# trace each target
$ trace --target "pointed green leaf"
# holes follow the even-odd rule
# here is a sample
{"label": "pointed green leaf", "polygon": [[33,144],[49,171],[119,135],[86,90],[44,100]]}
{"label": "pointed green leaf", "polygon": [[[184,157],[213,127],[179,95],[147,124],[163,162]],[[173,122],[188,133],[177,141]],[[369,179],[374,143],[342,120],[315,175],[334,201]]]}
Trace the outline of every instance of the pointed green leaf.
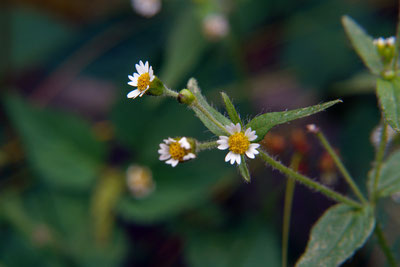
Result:
{"label": "pointed green leaf", "polygon": [[337,204],[326,211],[313,227],[306,250],[297,263],[296,267],[304,267],[315,266],[334,267],[339,265],[354,254],[356,250],[363,246],[369,237],[375,226],[375,220],[372,208],[367,206],[362,209],[356,209],[344,204]]}
{"label": "pointed green leaf", "polygon": [[395,131],[400,131],[400,77],[397,77],[391,80],[377,79],[377,96],[379,100],[380,105],[386,120]]}
{"label": "pointed green leaf", "polygon": [[245,160],[245,156],[243,155],[241,155],[241,162],[238,167],[239,167],[239,169],[240,173],[246,182],[250,182],[251,180],[250,174],[246,163]]}
{"label": "pointed green leaf", "polygon": [[380,57],[378,53],[376,48],[373,43],[373,40],[354,20],[347,16],[342,16],[342,22],[346,32],[354,48],[363,61],[365,65],[369,68],[372,73],[379,75],[383,69],[383,65]]}
{"label": "pointed green leaf", "polygon": [[222,97],[224,101],[226,109],[230,118],[234,124],[240,123],[241,125],[242,123],[238,114],[234,106],[230,100],[227,94],[223,92],[221,92]]}
{"label": "pointed green leaf", "polygon": [[[386,162],[382,164],[380,176],[377,187],[377,191],[376,195],[379,197],[384,197],[389,196],[395,193],[400,192],[400,151],[397,151],[393,154],[392,154]],[[375,169],[370,170],[368,183],[370,191],[372,192],[375,175]]]}
{"label": "pointed green leaf", "polygon": [[304,108],[288,111],[266,113],[256,117],[247,124],[246,128],[251,127],[252,130],[255,130],[258,137],[256,140],[257,141],[261,140],[270,129],[275,126],[281,124],[289,122],[293,120],[305,117],[317,113],[326,109],[330,107],[335,104],[342,102],[341,100],[336,100]]}

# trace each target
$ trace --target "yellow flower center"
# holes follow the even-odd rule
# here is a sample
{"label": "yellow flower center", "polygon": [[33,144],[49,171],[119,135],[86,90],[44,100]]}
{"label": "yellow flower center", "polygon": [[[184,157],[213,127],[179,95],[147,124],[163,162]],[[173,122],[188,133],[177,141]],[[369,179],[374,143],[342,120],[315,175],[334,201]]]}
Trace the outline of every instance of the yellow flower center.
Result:
{"label": "yellow flower center", "polygon": [[143,74],[138,78],[137,87],[140,91],[143,91],[147,89],[150,84],[150,76],[147,72]]}
{"label": "yellow flower center", "polygon": [[237,154],[244,154],[247,150],[249,148],[250,142],[246,136],[241,132],[237,133],[236,133],[230,136],[228,140],[229,150]]}
{"label": "yellow flower center", "polygon": [[169,145],[169,150],[171,157],[172,158],[176,160],[183,161],[183,157],[187,154],[188,154],[189,150],[187,150],[181,147],[182,146],[178,143],[180,142],[174,142]]}

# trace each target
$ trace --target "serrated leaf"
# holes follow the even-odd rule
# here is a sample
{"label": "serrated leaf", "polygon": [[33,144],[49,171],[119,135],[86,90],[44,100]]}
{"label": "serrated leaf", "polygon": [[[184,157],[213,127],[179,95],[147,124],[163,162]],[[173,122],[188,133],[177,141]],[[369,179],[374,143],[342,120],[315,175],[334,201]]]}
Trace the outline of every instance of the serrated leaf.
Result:
{"label": "serrated leaf", "polygon": [[380,57],[378,53],[376,48],[373,43],[373,39],[366,33],[364,29],[359,26],[354,20],[347,16],[342,16],[342,22],[346,32],[354,48],[363,61],[365,65],[369,68],[372,73],[379,75],[383,69],[383,65]]}
{"label": "serrated leaf", "polygon": [[50,185],[78,189],[88,189],[101,167],[104,156],[105,149],[104,145],[96,140],[89,126],[85,122],[70,114],[63,113],[52,110],[42,110],[29,105],[29,103],[23,101],[19,98],[10,96],[5,98],[5,104],[6,110],[12,122],[15,126],[21,138],[27,153],[28,161],[39,176],[44,181]]}
{"label": "serrated leaf", "polygon": [[265,134],[273,127],[277,125],[289,122],[293,120],[309,116],[324,110],[338,103],[343,102],[340,100],[336,100],[304,108],[297,109],[295,110],[278,112],[266,113],[256,117],[249,122],[246,126],[246,128],[252,127],[250,128],[256,131],[257,136],[256,142],[264,138]]}
{"label": "serrated leaf", "polygon": [[326,211],[313,227],[306,250],[297,263],[295,267],[325,266],[323,267],[337,266],[341,264],[347,259],[353,255],[355,251],[361,247],[367,241],[375,226],[375,220],[372,208],[367,206],[362,209],[356,209],[344,204],[337,204]]}
{"label": "serrated leaf", "polygon": [[[389,157],[387,161],[382,164],[380,176],[378,183],[377,188],[376,196],[381,197],[386,197],[396,193],[400,191],[400,151],[397,151]],[[373,185],[375,177],[375,169],[372,169],[369,174],[369,178],[368,183],[370,192],[373,192]]]}
{"label": "serrated leaf", "polygon": [[227,94],[223,92],[221,92],[222,97],[225,104],[226,109],[230,118],[234,124],[238,124],[237,123],[243,124],[242,123],[238,114],[234,106],[230,100]]}
{"label": "serrated leaf", "polygon": [[240,173],[245,181],[248,182],[252,181],[251,180],[251,177],[246,163],[245,160],[245,156],[243,155],[241,155],[241,165],[240,163],[238,167],[240,172]]}
{"label": "serrated leaf", "polygon": [[383,112],[385,119],[394,130],[400,131],[400,78],[397,77],[389,81],[389,80],[380,79],[382,78],[377,79],[377,96],[379,100],[380,106]]}

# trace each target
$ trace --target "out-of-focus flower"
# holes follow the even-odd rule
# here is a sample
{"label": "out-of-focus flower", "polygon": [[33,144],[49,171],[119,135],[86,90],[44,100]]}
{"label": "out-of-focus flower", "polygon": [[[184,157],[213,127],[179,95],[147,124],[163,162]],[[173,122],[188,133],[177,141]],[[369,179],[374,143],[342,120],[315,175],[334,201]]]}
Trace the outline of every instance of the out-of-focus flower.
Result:
{"label": "out-of-focus flower", "polygon": [[194,153],[195,149],[194,146],[194,142],[191,141],[184,137],[181,138],[177,138],[173,139],[174,138],[163,139],[164,143],[161,143],[158,152],[160,155],[159,159],[162,161],[167,159],[166,163],[172,165],[170,166],[175,167],[179,162],[183,162],[197,157]]}
{"label": "out-of-focus flower", "polygon": [[251,130],[251,128],[246,129],[246,131],[242,132],[241,126],[238,122],[236,125],[232,123],[232,124],[225,127],[228,132],[229,132],[230,136],[220,136],[217,142],[219,144],[218,149],[222,150],[229,149],[229,153],[226,155],[225,160],[226,162],[230,161],[231,164],[238,163],[236,164],[241,164],[241,155],[247,154],[245,155],[251,159],[255,158],[255,155],[259,153],[256,149],[261,145],[256,143],[250,143],[257,138],[256,132]]}
{"label": "out-of-focus flower", "polygon": [[33,242],[39,246],[43,246],[47,245],[54,240],[50,232],[50,229],[44,224],[39,224],[33,229],[32,234],[32,238]]}
{"label": "out-of-focus flower", "polygon": [[[378,149],[381,137],[383,127],[380,125],[375,128],[374,129],[371,134],[370,139],[371,142],[376,149]],[[395,130],[389,125],[387,125],[386,132],[386,139],[387,143],[390,143],[396,135],[397,134]]]}
{"label": "out-of-focus flower", "polygon": [[265,136],[263,140],[261,141],[261,145],[265,147],[267,150],[273,154],[279,154],[283,152],[285,150],[286,144],[285,138],[281,135],[280,134],[276,134],[269,132],[265,135]]}
{"label": "out-of-focus flower", "polygon": [[399,204],[400,204],[400,192],[398,192],[393,194],[392,193],[391,197],[393,201]]}
{"label": "out-of-focus flower", "polygon": [[301,152],[299,153],[306,154],[310,149],[310,144],[309,144],[306,136],[304,131],[300,129],[294,129],[291,134],[291,136],[290,138],[293,145],[296,151]]}
{"label": "out-of-focus flower", "polygon": [[213,40],[220,39],[224,37],[229,33],[230,27],[229,23],[225,15],[215,13],[214,14],[210,14],[205,17],[204,18],[202,23],[203,31],[206,37]]}
{"label": "out-of-focus flower", "polygon": [[144,65],[142,61],[138,61],[140,63],[135,65],[137,72],[132,75],[128,75],[129,80],[128,84],[138,88],[128,93],[127,97],[130,98],[135,98],[138,96],[142,97],[145,92],[150,88],[150,84],[154,79],[155,78],[153,70],[151,66],[149,66],[148,60]]}
{"label": "out-of-focus flower", "polygon": [[161,9],[161,4],[162,6],[161,0],[131,0],[131,3],[134,10],[139,14],[143,16],[148,18],[152,17],[158,13]]}
{"label": "out-of-focus flower", "polygon": [[394,46],[396,39],[393,35],[392,37],[385,38],[381,37],[378,38],[373,40],[373,44],[379,48],[384,48],[382,47],[388,46],[386,47]]}
{"label": "out-of-focus flower", "polygon": [[136,165],[132,165],[127,169],[126,178],[127,185],[132,195],[136,198],[143,198],[147,196],[153,192],[156,186],[152,176],[152,173],[150,169],[146,167]]}
{"label": "out-of-focus flower", "polygon": [[329,153],[325,151],[320,158],[319,161],[318,165],[321,172],[321,179],[322,183],[327,185],[330,186],[336,184],[338,180],[338,174],[337,176],[336,166],[332,158]]}

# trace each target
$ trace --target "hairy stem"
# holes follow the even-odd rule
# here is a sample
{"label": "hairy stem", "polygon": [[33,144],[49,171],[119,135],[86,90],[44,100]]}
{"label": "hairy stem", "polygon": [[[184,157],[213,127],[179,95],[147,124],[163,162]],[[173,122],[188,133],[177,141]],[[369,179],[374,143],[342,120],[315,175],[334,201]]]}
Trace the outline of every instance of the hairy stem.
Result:
{"label": "hairy stem", "polygon": [[164,85],[164,95],[167,96],[174,98],[177,98],[179,94],[176,92],[170,89]]}
{"label": "hairy stem", "polygon": [[346,181],[362,203],[367,203],[367,201],[356,184],[348,171],[345,167],[343,163],[338,155],[334,150],[325,136],[320,130],[316,134],[317,138],[318,138],[322,145],[333,159],[337,167],[343,176]]}
{"label": "hairy stem", "polygon": [[196,145],[196,151],[199,152],[203,150],[213,149],[214,148],[218,146],[217,142],[215,141],[211,141],[209,142],[198,142]]}
{"label": "hairy stem", "polygon": [[[287,267],[288,255],[289,234],[290,228],[290,222],[292,206],[292,202],[294,193],[295,185],[295,179],[288,179],[286,185],[285,195],[284,210],[283,219],[282,242],[282,267]],[[294,171],[298,171],[298,167],[300,163],[301,159],[301,155],[299,153],[295,153],[293,156],[290,164]]]}
{"label": "hairy stem", "polygon": [[346,204],[352,206],[356,208],[361,208],[362,206],[361,204],[341,194],[336,192],[321,184],[312,180],[312,179],[301,174],[287,167],[274,159],[262,150],[259,150],[260,154],[258,155],[267,163],[289,177],[307,186],[312,189],[316,190],[320,192],[329,198],[338,202]]}
{"label": "hairy stem", "polygon": [[378,241],[378,243],[380,246],[387,259],[389,266],[394,267],[396,267],[397,266],[396,261],[390,248],[381,228],[380,223],[377,223],[375,229],[375,233],[377,237]]}

